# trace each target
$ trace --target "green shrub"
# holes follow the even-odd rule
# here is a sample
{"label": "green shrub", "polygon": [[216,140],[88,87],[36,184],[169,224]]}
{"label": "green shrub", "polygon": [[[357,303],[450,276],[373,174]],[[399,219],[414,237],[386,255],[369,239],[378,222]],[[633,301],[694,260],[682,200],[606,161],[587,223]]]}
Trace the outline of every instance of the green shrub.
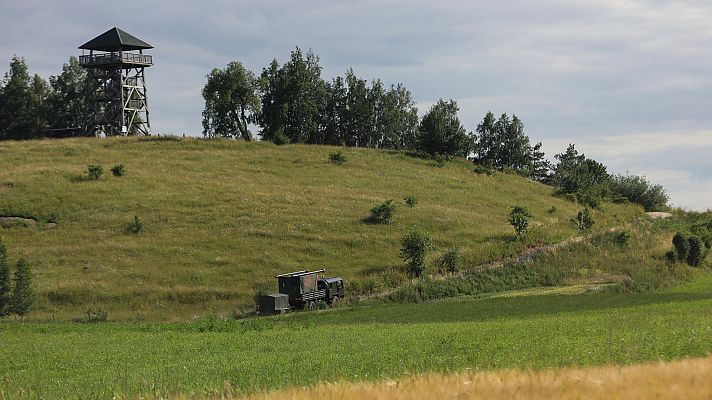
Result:
{"label": "green shrub", "polygon": [[626,231],[622,231],[620,232],[614,236],[613,240],[614,242],[618,247],[625,248],[629,247],[631,236],[630,232]]}
{"label": "green shrub", "polygon": [[690,249],[690,245],[688,236],[681,232],[677,232],[674,236],[672,240],[672,245],[673,243],[675,253],[678,261],[684,261],[687,259]]}
{"label": "green shrub", "polygon": [[707,253],[707,249],[702,241],[699,237],[695,236],[691,236],[688,240],[689,244],[689,251],[686,260],[689,265],[696,267],[700,265],[704,259]]}
{"label": "green shrub", "polygon": [[426,271],[425,260],[429,251],[432,249],[432,239],[428,234],[414,227],[412,228],[408,234],[402,238],[400,256],[407,264],[409,273],[413,276],[420,277],[424,275]]}
{"label": "green shrub", "polygon": [[455,246],[444,252],[439,261],[440,266],[443,271],[451,273],[455,273],[460,271],[461,261],[460,247]]}
{"label": "green shrub", "polygon": [[17,263],[14,278],[14,282],[10,306],[12,313],[22,316],[27,315],[31,310],[34,304],[35,299],[32,287],[32,274],[28,262],[22,257]]}
{"label": "green shrub", "polygon": [[580,231],[585,231],[590,229],[594,225],[594,221],[593,217],[589,208],[585,208],[580,210],[577,214],[572,220]]}
{"label": "green shrub", "polygon": [[96,165],[92,164],[87,166],[87,170],[85,172],[87,176],[87,179],[92,180],[99,180],[103,174],[103,167],[100,165]]}
{"label": "green shrub", "polygon": [[673,264],[675,264],[678,260],[675,250],[670,250],[665,253],[665,258],[668,263],[672,265]]}
{"label": "green shrub", "polygon": [[347,160],[345,156],[340,152],[334,152],[336,153],[331,153],[329,156],[329,160],[334,163],[340,165],[344,164]]}
{"label": "green shrub", "polygon": [[448,155],[444,154],[438,154],[434,156],[435,164],[436,166],[441,168],[446,166],[448,161],[450,159]]}
{"label": "green shrub", "polygon": [[143,229],[143,225],[141,221],[138,216],[134,216],[133,222],[130,224],[129,228],[129,232],[133,233],[134,234],[138,234]]}
{"label": "green shrub", "polygon": [[547,211],[549,214],[553,214],[557,212],[557,207],[553,206],[552,207],[547,210]]}
{"label": "green shrub", "polygon": [[525,233],[528,228],[531,215],[526,208],[519,206],[515,206],[511,209],[508,220],[515,230],[517,236],[521,236]]}
{"label": "green shrub", "polygon": [[475,164],[474,169],[473,167],[473,172],[479,175],[486,175],[491,176],[495,174],[495,170],[493,167],[484,165]]}
{"label": "green shrub", "polygon": [[408,207],[414,207],[417,203],[417,199],[413,196],[409,195],[404,198],[404,204]]}
{"label": "green shrub", "polygon": [[276,145],[285,145],[290,143],[289,137],[284,133],[284,129],[280,127],[274,135],[272,139],[273,143]]}
{"label": "green shrub", "polygon": [[6,316],[10,313],[11,299],[11,288],[12,290],[10,264],[7,255],[6,247],[0,242],[0,317]]}
{"label": "green shrub", "polygon": [[125,168],[124,164],[118,164],[111,168],[111,173],[112,171],[113,176],[119,177],[123,176],[125,172]]}
{"label": "green shrub", "polygon": [[603,201],[604,195],[600,189],[601,188],[593,188],[582,190],[577,193],[577,200],[581,205],[595,209],[600,207],[600,205]]}
{"label": "green shrub", "polygon": [[365,219],[365,222],[373,224],[390,224],[394,215],[396,211],[396,206],[393,202],[393,200],[388,200],[382,203],[381,203],[374,207],[370,211],[370,216]]}
{"label": "green shrub", "polygon": [[614,202],[628,201],[642,205],[646,211],[654,211],[662,209],[666,207],[669,197],[664,188],[660,185],[653,185],[644,177],[632,175],[626,176],[620,175],[613,177],[610,186]]}

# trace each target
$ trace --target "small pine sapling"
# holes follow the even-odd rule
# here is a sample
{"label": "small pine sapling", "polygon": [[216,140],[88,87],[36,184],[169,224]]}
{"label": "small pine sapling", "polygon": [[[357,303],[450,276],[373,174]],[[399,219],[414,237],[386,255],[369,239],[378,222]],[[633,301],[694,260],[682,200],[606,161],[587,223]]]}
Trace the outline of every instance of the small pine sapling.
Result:
{"label": "small pine sapling", "polygon": [[20,316],[25,316],[30,312],[34,304],[34,294],[32,288],[32,279],[30,267],[27,261],[23,257],[17,262],[14,280],[14,286],[11,298],[11,312]]}

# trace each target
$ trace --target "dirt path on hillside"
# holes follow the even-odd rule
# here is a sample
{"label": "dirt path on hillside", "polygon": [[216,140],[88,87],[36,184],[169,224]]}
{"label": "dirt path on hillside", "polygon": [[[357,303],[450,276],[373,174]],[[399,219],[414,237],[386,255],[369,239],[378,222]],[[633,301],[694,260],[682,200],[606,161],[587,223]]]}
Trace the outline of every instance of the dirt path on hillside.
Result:
{"label": "dirt path on hillside", "polygon": [[[624,229],[628,224],[611,228],[586,235],[570,238],[553,244],[547,245],[543,244],[530,246],[524,249],[520,253],[501,260],[496,260],[475,266],[467,270],[484,270],[502,267],[507,262],[513,262],[519,264],[532,262],[538,257],[547,253],[553,253],[561,249],[590,239],[596,236],[608,233],[616,232]],[[400,288],[392,288],[385,291],[357,297],[359,302],[367,302],[382,299],[397,291]],[[444,280],[463,276],[468,272],[462,271],[452,274],[430,276],[434,280]],[[611,275],[611,279],[607,280],[596,279],[589,284],[596,285],[607,284],[611,282],[619,281],[621,277]],[[417,280],[413,279],[410,283],[414,283]]]}

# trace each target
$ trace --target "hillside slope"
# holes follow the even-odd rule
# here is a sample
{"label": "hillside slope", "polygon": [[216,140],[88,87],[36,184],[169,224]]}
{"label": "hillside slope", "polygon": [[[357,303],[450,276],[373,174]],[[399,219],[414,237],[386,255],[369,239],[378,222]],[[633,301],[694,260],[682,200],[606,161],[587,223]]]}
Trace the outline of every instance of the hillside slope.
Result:
{"label": "hillside slope", "polygon": [[[551,188],[516,176],[499,173],[491,176],[473,174],[470,162],[454,161],[439,169],[433,161],[413,158],[401,153],[360,149],[223,141],[116,138],[112,139],[78,139],[0,143],[0,216],[20,216],[37,218],[40,224],[0,229],[0,234],[13,260],[24,254],[33,265],[39,307],[34,318],[56,317],[62,319],[79,317],[89,308],[107,309],[111,319],[180,319],[249,307],[255,284],[272,283],[274,274],[302,268],[324,267],[330,273],[352,280],[399,265],[399,240],[415,224],[432,234],[438,249],[462,245],[466,264],[472,265],[515,253],[529,242],[540,240],[551,243],[577,234],[570,219],[580,207],[551,195]],[[514,240],[506,217],[511,205],[526,205],[534,216],[527,241]],[[597,229],[618,225],[640,214],[638,207],[607,204],[595,214]],[[401,205],[391,225],[369,225],[362,222],[372,207],[390,198]],[[81,179],[88,164],[102,164],[106,173],[98,182]],[[327,155],[339,149],[348,159],[344,165],[329,163]],[[138,235],[127,231],[135,214],[145,226]],[[121,162],[126,165],[125,177],[113,177],[108,169]],[[410,194],[419,200],[414,208],[402,206],[402,199]],[[46,221],[57,221],[51,230]]]}

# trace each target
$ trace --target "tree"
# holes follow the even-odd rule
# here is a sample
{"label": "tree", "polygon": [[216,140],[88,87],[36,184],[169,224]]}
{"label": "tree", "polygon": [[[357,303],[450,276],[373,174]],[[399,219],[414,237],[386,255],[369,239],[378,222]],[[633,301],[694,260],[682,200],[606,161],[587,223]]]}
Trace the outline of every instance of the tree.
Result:
{"label": "tree", "polygon": [[30,76],[24,59],[14,56],[10,64],[10,71],[6,73],[0,88],[0,136],[9,139],[26,139],[34,137],[40,132],[47,128],[46,111],[46,101],[49,94],[49,85],[38,75]]}
{"label": "tree", "polygon": [[527,209],[523,207],[519,206],[515,206],[511,209],[508,220],[513,227],[518,237],[522,236],[528,228],[531,215]]}
{"label": "tree", "polygon": [[10,267],[7,255],[6,247],[0,242],[0,317],[8,315],[10,311],[11,295],[11,286]]}
{"label": "tree", "polygon": [[248,70],[239,62],[235,61],[229,63],[224,70],[214,69],[207,76],[207,82],[201,93],[205,101],[205,108],[203,112],[203,135],[210,137],[219,136],[241,138],[248,142],[253,139],[248,127],[250,122],[256,122],[256,117],[260,109],[260,98],[258,94],[258,82],[254,74]]}
{"label": "tree", "polygon": [[403,260],[407,262],[409,272],[416,277],[420,277],[426,272],[425,260],[428,253],[432,248],[432,238],[426,233],[415,227],[401,239],[401,250],[400,255]]}
{"label": "tree", "polygon": [[559,194],[576,194],[579,202],[595,208],[603,197],[608,195],[611,179],[604,165],[592,159],[586,158],[584,154],[579,154],[574,145],[570,144],[565,153],[554,155],[558,162],[554,169],[552,180],[552,184],[556,187]]}
{"label": "tree", "polygon": [[345,124],[346,131],[348,132],[347,143],[348,146],[362,147],[374,147],[371,142],[374,129],[374,106],[373,99],[366,80],[357,77],[354,73],[352,69],[348,69],[345,80],[347,88]]}
{"label": "tree", "polygon": [[326,109],[327,95],[327,85],[321,78],[321,68],[319,64],[319,58],[310,50],[306,55],[297,47],[291,54],[290,59],[287,63],[280,67],[276,60],[271,63],[269,67],[263,70],[260,80],[260,85],[262,92],[261,102],[263,107],[263,111],[258,121],[262,129],[261,137],[269,141],[281,128],[291,143],[306,143],[319,144],[324,143],[323,126],[325,119],[324,113]]}
{"label": "tree", "polygon": [[48,99],[48,118],[49,126],[53,128],[80,127],[84,126],[88,107],[87,100],[88,83],[86,71],[81,67],[77,58],[72,56],[64,66],[60,75],[50,77],[49,81],[52,90]]}
{"label": "tree", "polygon": [[11,301],[11,308],[12,312],[18,315],[23,316],[28,314],[32,308],[34,303],[34,295],[31,284],[32,279],[29,265],[25,259],[21,258],[17,263],[14,278],[14,286]]}
{"label": "tree", "polygon": [[324,130],[324,143],[332,145],[345,145],[348,133],[345,127],[345,122],[347,110],[346,102],[347,100],[347,90],[344,84],[343,78],[339,77],[326,84],[326,99],[324,112],[322,113],[323,119],[322,125]]}
{"label": "tree", "polygon": [[384,93],[382,98],[376,107],[377,123],[377,129],[380,133],[381,138],[378,147],[384,148],[401,149],[414,149],[416,144],[416,139],[418,131],[418,121],[417,108],[410,92],[401,84],[396,85],[391,85],[390,89]]}
{"label": "tree", "polygon": [[474,147],[474,162],[480,165],[494,167],[500,169],[510,169],[530,178],[541,181],[546,180],[550,169],[549,163],[544,159],[545,155],[541,150],[542,145],[541,141],[532,147],[528,136],[524,134],[524,126],[521,120],[515,115],[510,120],[507,114],[503,114],[496,121],[493,113],[488,112],[478,126],[476,131]]}
{"label": "tree", "polygon": [[457,115],[459,108],[454,100],[445,101],[440,99],[424,116],[420,124],[417,142],[417,149],[422,152],[432,155],[448,155],[466,157],[472,147],[472,140],[467,134],[465,129],[461,124]]}

